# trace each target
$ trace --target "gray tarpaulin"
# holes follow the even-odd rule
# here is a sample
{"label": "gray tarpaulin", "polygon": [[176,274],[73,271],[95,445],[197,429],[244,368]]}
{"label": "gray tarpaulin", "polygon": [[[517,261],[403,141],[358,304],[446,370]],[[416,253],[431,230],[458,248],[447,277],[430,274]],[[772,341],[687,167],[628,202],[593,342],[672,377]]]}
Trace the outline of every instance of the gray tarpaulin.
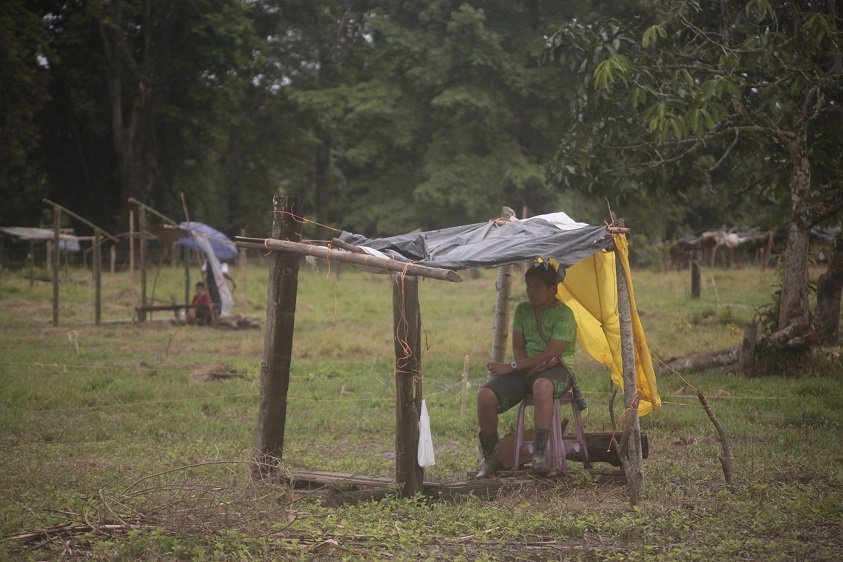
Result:
{"label": "gray tarpaulin", "polygon": [[367,250],[376,250],[395,259],[414,262],[428,266],[455,270],[471,268],[485,268],[513,264],[540,257],[551,257],[567,268],[601,250],[612,248],[612,237],[605,226],[595,226],[575,222],[564,213],[552,213],[523,220],[495,221],[374,239],[346,232],[341,233],[340,239]]}

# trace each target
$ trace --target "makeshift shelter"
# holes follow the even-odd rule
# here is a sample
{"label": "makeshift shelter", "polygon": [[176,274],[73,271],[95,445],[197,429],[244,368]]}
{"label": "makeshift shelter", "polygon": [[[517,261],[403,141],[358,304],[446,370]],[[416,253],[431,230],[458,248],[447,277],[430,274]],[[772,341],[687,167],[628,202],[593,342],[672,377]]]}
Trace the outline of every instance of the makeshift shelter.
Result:
{"label": "makeshift shelter", "polygon": [[234,242],[217,230],[205,224],[193,221],[194,222],[182,222],[178,225],[162,224],[151,225],[145,229],[166,245],[177,243],[186,248],[193,249],[199,252],[205,257],[209,271],[207,277],[207,288],[214,303],[218,305],[220,316],[228,316],[234,305],[234,301],[223,276],[220,261],[226,261],[236,259],[238,255],[238,251]]}
{"label": "makeshift shelter", "polygon": [[618,312],[617,263],[621,263],[629,290],[635,358],[637,390],[640,399],[639,414],[644,415],[660,405],[655,376],[643,329],[635,306],[628,260],[628,247],[625,235],[612,233],[605,227],[576,222],[562,212],[522,219],[509,219],[376,239],[343,232],[339,240],[358,247],[372,255],[443,269],[489,268],[520,263],[536,258],[553,258],[568,270],[565,280],[560,286],[558,297],[574,311],[577,320],[579,341],[592,357],[611,369],[611,378],[617,387],[624,389],[620,325]]}
{"label": "makeshift shelter", "polygon": [[[0,227],[0,231],[8,235],[19,238],[21,240],[26,241],[43,240],[50,243],[54,238],[54,230],[50,229],[26,227]],[[79,240],[90,240],[90,237],[79,237],[74,234],[72,229],[62,229],[59,234],[59,249],[64,251],[81,252]]]}
{"label": "makeshift shelter", "polygon": [[[270,250],[264,358],[261,364],[261,394],[254,452],[255,471],[262,473],[274,470],[283,451],[286,416],[286,395],[289,384],[300,254],[392,271],[396,398],[396,481],[405,497],[410,497],[424,489],[420,432],[424,407],[421,397],[421,323],[419,309],[417,276],[458,282],[462,280],[455,268],[507,266],[539,257],[551,257],[575,270],[574,277],[583,279],[570,285],[575,290],[558,295],[576,306],[588,350],[611,368],[615,379],[624,389],[625,415],[619,453],[634,504],[644,487],[639,407],[648,412],[660,404],[645,339],[634,307],[624,227],[594,226],[574,222],[562,212],[521,221],[511,219],[512,214],[484,223],[376,240],[345,233],[325,246],[300,242],[302,224],[300,196],[274,196],[272,237],[267,239],[236,237],[238,247]],[[498,284],[498,303],[507,302]],[[510,267],[499,267],[499,279]],[[622,376],[617,376],[619,362]],[[589,275],[594,279],[588,288]]]}

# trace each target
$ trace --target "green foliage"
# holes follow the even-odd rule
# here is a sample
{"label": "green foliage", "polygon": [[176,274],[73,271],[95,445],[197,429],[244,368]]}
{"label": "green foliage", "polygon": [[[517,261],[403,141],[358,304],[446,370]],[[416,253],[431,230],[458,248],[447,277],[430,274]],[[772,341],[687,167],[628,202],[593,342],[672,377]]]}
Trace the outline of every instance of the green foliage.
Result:
{"label": "green foliage", "polygon": [[[737,207],[729,198],[741,193],[755,193],[755,200],[782,199],[786,189],[801,199],[810,189],[824,216],[833,216],[839,209],[836,184],[825,179],[836,175],[829,155],[840,149],[839,138],[832,142],[824,130],[826,117],[836,110],[823,98],[839,88],[839,47],[830,38],[839,36],[839,26],[825,8],[799,4],[787,9],[765,0],[748,2],[723,2],[720,7],[698,2],[659,3],[652,17],[603,19],[585,23],[571,21],[548,39],[547,60],[560,65],[581,84],[574,106],[578,118],[571,123],[550,169],[550,179],[562,188],[587,189],[624,206],[626,218],[639,217],[636,223],[645,223],[654,213],[642,200],[644,191],[663,189],[663,196],[680,199],[697,185],[706,185],[710,194],[699,193],[695,201],[708,200],[726,217]],[[823,91],[805,125],[806,136],[788,137],[799,125],[799,106],[819,91]],[[674,220],[690,223],[695,230],[713,226],[695,221],[691,205],[683,206]],[[771,215],[768,220],[782,223],[794,209]],[[805,139],[804,153],[784,138]],[[810,175],[796,182],[793,169],[808,169]],[[797,153],[810,154],[805,165],[790,157]]]}

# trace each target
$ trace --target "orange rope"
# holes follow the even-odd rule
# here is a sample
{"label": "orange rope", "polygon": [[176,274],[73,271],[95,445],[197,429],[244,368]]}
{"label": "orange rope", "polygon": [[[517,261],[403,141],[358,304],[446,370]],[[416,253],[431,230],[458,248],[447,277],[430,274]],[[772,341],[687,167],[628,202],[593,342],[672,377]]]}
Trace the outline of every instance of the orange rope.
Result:
{"label": "orange rope", "polygon": [[329,244],[327,248],[329,252],[327,258],[325,258],[328,265],[328,270],[326,274],[326,279],[334,288],[334,318],[332,328],[330,334],[332,337],[335,332],[337,326],[338,320],[338,284],[330,280],[331,266],[331,261],[330,256],[334,249]]}
{"label": "orange rope", "polygon": [[632,398],[630,405],[624,410],[619,418],[617,423],[613,430],[612,435],[610,439],[608,448],[606,449],[608,453],[611,449],[612,443],[615,442],[615,436],[618,432],[618,428],[628,412],[639,409],[637,405],[634,405],[639,396],[637,389]]}
{"label": "orange rope", "polygon": [[304,217],[298,216],[288,211],[275,211],[276,213],[285,214],[289,215],[293,220],[301,224],[312,224],[331,230],[335,232],[342,233],[342,230],[331,227],[308,219]]}
{"label": "orange rope", "polygon": [[651,350],[651,355],[657,359],[662,365],[670,371],[678,376],[684,383],[695,391],[699,392],[699,390],[686,380],[680,373],[673,369],[669,366],[659,357]]}

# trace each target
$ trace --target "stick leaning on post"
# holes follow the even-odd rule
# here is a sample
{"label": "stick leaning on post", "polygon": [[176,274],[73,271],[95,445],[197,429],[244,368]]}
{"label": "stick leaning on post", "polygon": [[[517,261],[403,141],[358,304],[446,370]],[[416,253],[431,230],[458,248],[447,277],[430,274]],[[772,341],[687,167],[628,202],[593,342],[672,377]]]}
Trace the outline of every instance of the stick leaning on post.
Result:
{"label": "stick leaning on post", "polygon": [[315,245],[284,240],[240,237],[235,237],[237,247],[270,250],[287,251],[337,261],[372,267],[378,267],[390,271],[454,282],[462,282],[462,278],[456,271],[419,265],[388,258],[384,258],[362,253],[358,253]]}

